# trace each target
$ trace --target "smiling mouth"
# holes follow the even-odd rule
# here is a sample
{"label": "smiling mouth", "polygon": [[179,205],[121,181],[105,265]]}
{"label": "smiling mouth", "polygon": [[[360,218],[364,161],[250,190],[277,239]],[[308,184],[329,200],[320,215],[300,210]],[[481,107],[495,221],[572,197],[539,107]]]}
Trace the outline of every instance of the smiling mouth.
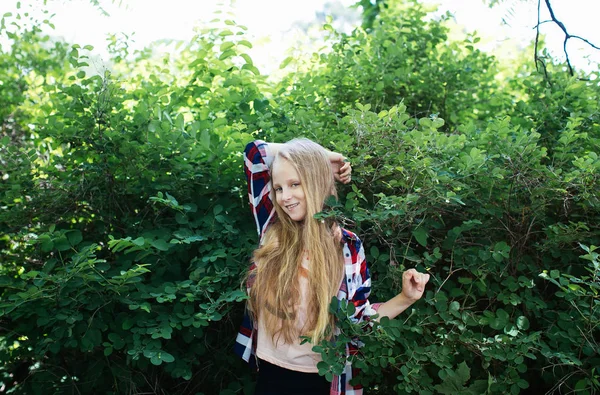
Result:
{"label": "smiling mouth", "polygon": [[299,203],[297,203],[290,205],[286,206],[287,209],[290,210],[291,210],[299,205]]}

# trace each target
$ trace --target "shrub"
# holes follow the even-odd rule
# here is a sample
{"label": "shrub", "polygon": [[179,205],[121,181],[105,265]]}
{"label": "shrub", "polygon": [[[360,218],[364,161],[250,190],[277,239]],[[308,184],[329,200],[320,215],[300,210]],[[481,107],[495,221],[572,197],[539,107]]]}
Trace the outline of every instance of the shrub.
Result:
{"label": "shrub", "polygon": [[[477,48],[477,37],[470,35],[460,42],[450,40],[445,19],[428,19],[426,9],[412,1],[397,1],[380,12],[367,33],[360,28],[347,36],[330,30],[330,52],[317,54],[303,63],[280,82],[267,81],[253,65],[243,27],[229,21],[201,32],[188,43],[170,43],[172,52],[159,56],[150,49],[129,54],[127,41],[112,37],[112,69],[90,74],[89,61],[93,48],[52,41],[38,31],[13,26],[6,15],[1,29],[12,41],[11,52],[0,53],[3,88],[0,94],[0,227],[0,393],[252,393],[252,373],[231,352],[244,303],[241,280],[256,242],[255,227],[248,214],[241,161],[243,144],[254,138],[281,141],[302,134],[350,157],[354,168],[353,184],[341,187],[340,203],[330,212],[364,239],[373,276],[373,300],[385,301],[400,291],[401,272],[412,266],[433,276],[425,298],[396,320],[383,320],[366,333],[345,321],[346,308],[336,310],[342,332],[339,344],[359,333],[364,346],[354,362],[364,371],[356,380],[370,385],[372,393],[499,393],[598,392],[598,313],[599,177],[597,100],[600,88],[593,78],[578,80],[560,72],[561,65],[549,65],[549,76],[538,74],[526,62],[509,69]],[[319,369],[325,376],[341,368],[334,344],[315,345],[324,357]]]}

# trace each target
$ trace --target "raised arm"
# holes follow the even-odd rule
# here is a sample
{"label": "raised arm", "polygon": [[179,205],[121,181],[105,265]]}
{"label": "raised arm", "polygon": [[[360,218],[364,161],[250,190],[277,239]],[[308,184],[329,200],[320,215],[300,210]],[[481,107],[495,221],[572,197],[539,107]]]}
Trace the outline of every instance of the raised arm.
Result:
{"label": "raised arm", "polygon": [[244,153],[244,168],[246,175],[249,201],[252,214],[255,220],[259,237],[261,240],[264,235],[268,224],[272,221],[276,214],[270,194],[271,188],[271,177],[269,168],[281,145],[276,143],[267,143],[261,140],[257,140],[247,144]]}
{"label": "raised arm", "polygon": [[[413,269],[409,269],[403,273],[403,281],[402,292],[385,303],[379,303],[371,304],[368,299],[371,289],[371,282],[370,273],[365,256],[364,246],[361,241],[356,235],[344,230],[345,237],[351,236],[353,242],[348,245],[344,250],[346,259],[351,259],[352,263],[352,273],[346,273],[346,280],[351,279],[348,283],[349,298],[356,308],[353,316],[348,318],[355,322],[359,322],[369,318],[373,315],[378,314],[378,319],[385,316],[391,319],[396,317],[421,298],[424,292],[425,287],[430,278],[429,274],[420,273]],[[347,271],[349,266],[346,265]]]}
{"label": "raised arm", "polygon": [[392,319],[404,311],[422,297],[426,285],[430,278],[429,274],[417,272],[415,269],[409,269],[403,273],[402,284],[402,292],[380,306],[378,310],[379,318],[386,316]]}

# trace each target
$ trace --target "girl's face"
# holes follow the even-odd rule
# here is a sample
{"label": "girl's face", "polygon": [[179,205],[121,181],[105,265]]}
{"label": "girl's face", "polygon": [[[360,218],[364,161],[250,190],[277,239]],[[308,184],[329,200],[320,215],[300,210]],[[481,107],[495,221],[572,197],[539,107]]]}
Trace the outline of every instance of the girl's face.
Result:
{"label": "girl's face", "polygon": [[300,221],[304,220],[307,211],[305,194],[299,175],[294,167],[288,160],[278,157],[273,164],[272,173],[272,181],[276,199],[276,202],[287,215],[294,221]]}

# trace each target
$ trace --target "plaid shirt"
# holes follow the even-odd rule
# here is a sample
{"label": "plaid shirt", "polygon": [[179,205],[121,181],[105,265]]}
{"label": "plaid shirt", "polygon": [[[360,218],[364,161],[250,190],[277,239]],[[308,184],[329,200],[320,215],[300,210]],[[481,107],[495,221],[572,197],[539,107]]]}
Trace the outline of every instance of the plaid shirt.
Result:
{"label": "plaid shirt", "polygon": [[[366,320],[372,315],[376,314],[380,304],[370,304],[368,298],[370,291],[371,280],[365,257],[364,249],[361,240],[352,232],[342,229],[342,239],[345,275],[337,295],[338,300],[350,300],[356,308],[354,314],[349,319],[355,322]],[[244,158],[244,167],[247,177],[250,206],[256,223],[258,233],[261,239],[264,235],[267,227],[275,218],[276,214],[271,197],[271,187],[269,167],[273,159],[268,153],[266,144],[262,141],[255,141],[246,146]],[[360,385],[353,386],[349,384],[350,380],[358,374],[358,369],[352,367],[352,357],[358,353],[359,344],[349,343],[346,346],[346,365],[343,373],[339,376],[334,376],[331,385],[330,395],[362,395],[363,391]],[[257,326],[246,313],[241,327],[236,339],[235,352],[252,365],[256,364],[255,354],[257,335]],[[250,269],[254,268],[254,262]]]}

